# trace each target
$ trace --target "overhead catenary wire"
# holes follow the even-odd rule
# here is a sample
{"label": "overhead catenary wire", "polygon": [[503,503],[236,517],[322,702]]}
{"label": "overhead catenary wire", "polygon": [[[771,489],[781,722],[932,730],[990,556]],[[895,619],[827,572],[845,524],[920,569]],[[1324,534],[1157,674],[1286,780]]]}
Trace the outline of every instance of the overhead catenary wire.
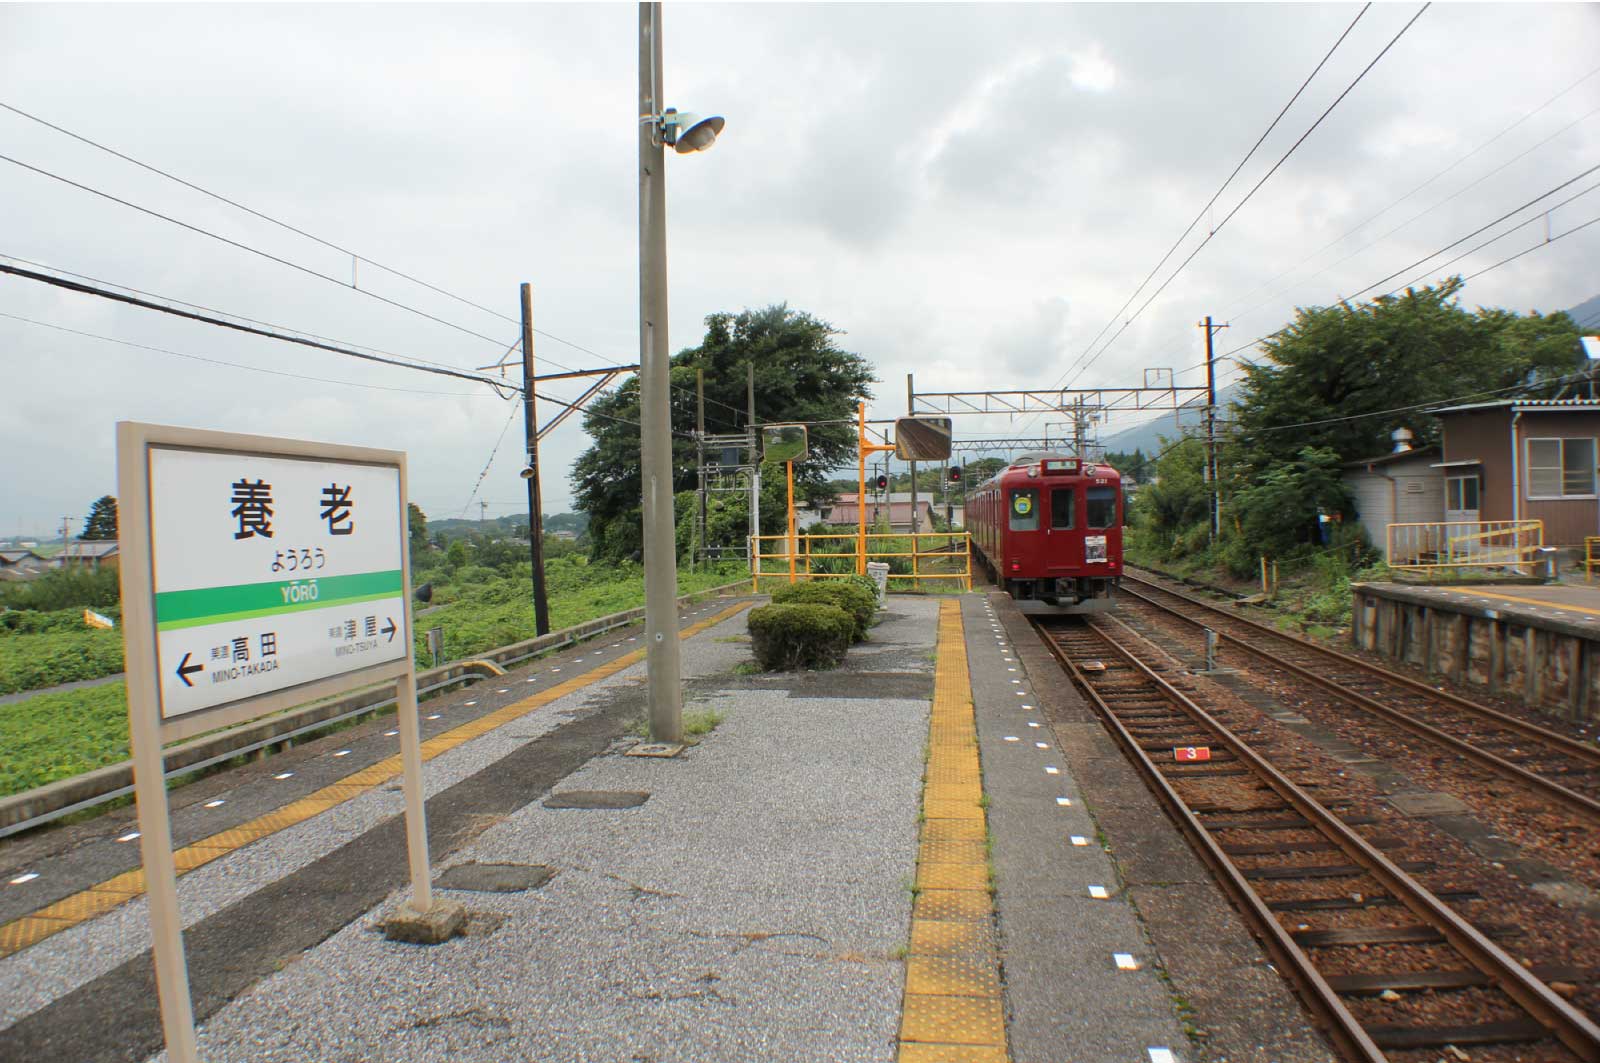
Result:
{"label": "overhead catenary wire", "polygon": [[1244,155],[1177,239],[1125,301],[1089,342],[1083,354],[1061,374],[1058,380],[1064,379],[1089,352],[1104,334],[1140,294],[1186,239],[1256,152],[1371,7],[1371,2],[1364,5],[1257,140]]}
{"label": "overhead catenary wire", "polygon": [[1428,1],[1405,24],[1266,173],[1224,217],[1145,301],[1104,346],[1087,361],[1068,382],[1068,387],[1086,372],[1102,357],[1115,341],[1164,291],[1273,175],[1393,47],[1432,4]]}

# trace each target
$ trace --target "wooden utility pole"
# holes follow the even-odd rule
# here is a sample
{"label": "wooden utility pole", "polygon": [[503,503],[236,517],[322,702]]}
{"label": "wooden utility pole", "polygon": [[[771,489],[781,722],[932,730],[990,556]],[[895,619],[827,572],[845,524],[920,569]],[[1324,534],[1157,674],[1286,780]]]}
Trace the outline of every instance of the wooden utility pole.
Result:
{"label": "wooden utility pole", "polygon": [[524,415],[527,463],[521,474],[527,482],[530,546],[536,629],[536,634],[542,636],[549,632],[550,624],[542,545],[542,508],[538,459],[538,440],[533,352],[533,334],[530,284],[522,283],[520,291],[523,363]]}
{"label": "wooden utility pole", "polygon": [[1217,406],[1213,336],[1216,329],[1229,327],[1225,325],[1214,325],[1212,317],[1208,314],[1201,326],[1205,329],[1207,387],[1207,402],[1204,415],[1205,421],[1206,450],[1203,478],[1207,487],[1210,518],[1209,541],[1214,544],[1220,535],[1220,500],[1218,488],[1218,468],[1215,429]]}
{"label": "wooden utility pole", "polygon": [[703,368],[698,368],[696,383],[697,406],[696,435],[697,477],[697,515],[696,538],[691,556],[691,565],[703,558],[706,551],[708,535],[707,492],[705,462],[705,405]]}

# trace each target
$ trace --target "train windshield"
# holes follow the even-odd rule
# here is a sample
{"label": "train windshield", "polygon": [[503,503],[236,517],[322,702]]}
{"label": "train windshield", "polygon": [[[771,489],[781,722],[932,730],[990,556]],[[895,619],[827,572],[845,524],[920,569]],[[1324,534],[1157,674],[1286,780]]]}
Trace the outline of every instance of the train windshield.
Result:
{"label": "train windshield", "polygon": [[1109,528],[1116,524],[1116,489],[1108,486],[1097,486],[1088,488],[1086,495],[1087,509],[1086,515],[1088,526],[1094,528]]}
{"label": "train windshield", "polygon": [[1057,530],[1065,530],[1074,528],[1075,492],[1070,487],[1051,491],[1051,528]]}
{"label": "train windshield", "polygon": [[1009,528],[1014,531],[1034,531],[1039,529],[1038,490],[1032,488],[1012,491],[1009,509]]}

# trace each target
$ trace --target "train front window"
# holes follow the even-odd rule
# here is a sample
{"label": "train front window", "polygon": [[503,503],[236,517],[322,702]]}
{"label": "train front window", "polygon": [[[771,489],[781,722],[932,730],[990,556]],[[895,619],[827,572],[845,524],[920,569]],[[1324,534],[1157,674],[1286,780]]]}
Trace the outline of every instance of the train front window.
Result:
{"label": "train front window", "polygon": [[1069,530],[1074,527],[1075,513],[1075,491],[1069,487],[1064,489],[1054,489],[1051,493],[1051,528],[1055,530]]}
{"label": "train front window", "polygon": [[1039,526],[1038,497],[1039,493],[1036,488],[1012,491],[1009,508],[1009,529],[1013,531],[1037,531]]}
{"label": "train front window", "polygon": [[1115,525],[1117,504],[1115,488],[1107,486],[1097,486],[1088,488],[1086,495],[1087,525],[1092,528],[1108,528]]}

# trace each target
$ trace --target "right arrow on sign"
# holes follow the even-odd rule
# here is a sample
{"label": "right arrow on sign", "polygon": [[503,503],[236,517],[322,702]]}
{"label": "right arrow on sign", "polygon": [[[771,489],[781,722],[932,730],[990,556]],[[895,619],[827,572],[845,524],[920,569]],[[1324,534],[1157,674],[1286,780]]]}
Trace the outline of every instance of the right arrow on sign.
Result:
{"label": "right arrow on sign", "polygon": [[204,670],[204,666],[200,664],[190,664],[191,653],[186,652],[176,671],[186,686],[190,687],[194,685],[188,676]]}
{"label": "right arrow on sign", "polygon": [[388,642],[392,642],[397,628],[392,618],[386,618],[386,626],[380,629],[385,634],[388,636]]}

